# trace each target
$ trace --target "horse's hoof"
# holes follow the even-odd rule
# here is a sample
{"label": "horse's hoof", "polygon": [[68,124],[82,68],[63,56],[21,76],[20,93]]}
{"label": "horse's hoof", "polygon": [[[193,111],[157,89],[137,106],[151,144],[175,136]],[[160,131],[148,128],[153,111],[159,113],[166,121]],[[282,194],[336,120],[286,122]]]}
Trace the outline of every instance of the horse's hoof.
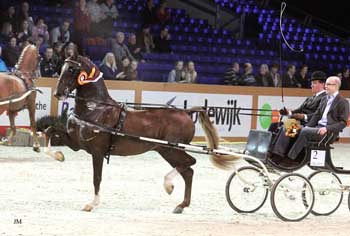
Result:
{"label": "horse's hoof", "polygon": [[64,154],[60,151],[55,151],[54,154],[54,159],[58,161],[63,162],[65,159]]}
{"label": "horse's hoof", "polygon": [[93,210],[93,206],[89,204],[85,205],[85,206],[82,210],[86,212],[91,212]]}
{"label": "horse's hoof", "polygon": [[179,214],[183,213],[183,208],[178,206],[173,210],[174,215],[175,214]]}
{"label": "horse's hoof", "polygon": [[33,151],[38,152],[39,154],[40,150],[40,146],[33,146]]}
{"label": "horse's hoof", "polygon": [[164,185],[164,187],[166,191],[169,195],[173,192],[174,188],[174,185],[172,184],[167,184],[169,185]]}

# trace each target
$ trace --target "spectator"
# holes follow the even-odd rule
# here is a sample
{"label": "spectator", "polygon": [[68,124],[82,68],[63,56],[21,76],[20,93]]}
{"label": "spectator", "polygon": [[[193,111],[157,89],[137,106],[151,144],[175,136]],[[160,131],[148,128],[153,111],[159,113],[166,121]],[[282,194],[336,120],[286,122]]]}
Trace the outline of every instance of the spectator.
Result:
{"label": "spectator", "polygon": [[21,3],[21,7],[18,13],[17,20],[16,18],[17,23],[16,30],[17,32],[21,31],[21,25],[24,20],[26,20],[28,23],[28,27],[29,31],[32,31],[32,27],[34,26],[33,18],[29,15],[29,3],[25,1]]}
{"label": "spectator", "polygon": [[70,23],[68,19],[67,19],[62,22],[61,26],[58,26],[52,29],[50,33],[51,44],[53,45],[55,43],[59,42],[63,44],[68,43],[70,40],[70,33],[69,31]]}
{"label": "spectator", "polygon": [[0,20],[1,24],[0,27],[3,27],[4,23],[7,22],[11,24],[12,26],[12,30],[16,29],[17,25],[17,20],[16,16],[15,7],[10,5],[9,7],[8,5],[7,11],[2,15]]}
{"label": "spectator", "polygon": [[155,51],[161,53],[170,53],[171,51],[170,45],[169,42],[170,38],[170,34],[168,33],[168,29],[164,27],[164,28],[161,29],[160,34],[158,37],[156,37],[154,41],[155,45]]}
{"label": "spectator", "polygon": [[244,73],[242,77],[242,85],[249,86],[256,86],[257,84],[255,77],[253,73],[253,67],[251,63],[245,63],[244,66]]}
{"label": "spectator", "polygon": [[47,47],[45,50],[44,56],[41,61],[40,64],[40,68],[41,76],[44,77],[58,77],[57,65],[53,58],[53,48],[51,47]]}
{"label": "spectator", "polygon": [[77,45],[72,42],[68,42],[70,43],[66,43],[63,47],[63,52],[62,50],[63,56],[63,61],[68,58],[73,56],[75,57],[79,55]]}
{"label": "spectator", "polygon": [[91,20],[91,24],[90,31],[92,36],[103,36],[103,33],[102,31],[103,25],[100,23],[107,18],[107,17],[102,10],[101,6],[102,5],[98,4],[98,0],[90,0],[87,4],[88,12],[89,10]]}
{"label": "spectator", "polygon": [[4,44],[8,43],[11,37],[14,36],[13,29],[13,28],[10,22],[4,22],[2,25],[2,29],[0,35],[0,44]]}
{"label": "spectator", "polygon": [[280,75],[278,71],[279,71],[279,65],[276,63],[275,63],[271,65],[271,72],[270,72],[273,82],[273,87],[281,87],[282,85],[282,80]]}
{"label": "spectator", "polygon": [[149,25],[150,25],[154,24],[156,20],[155,17],[155,12],[153,0],[146,0],[146,4],[144,8],[144,10],[142,14],[143,18],[143,23]]}
{"label": "spectator", "polygon": [[1,56],[2,56],[2,48],[0,45],[0,72],[7,72],[9,71],[7,67],[5,62],[3,60]]}
{"label": "spectator", "polygon": [[310,82],[308,77],[307,76],[308,70],[308,66],[304,64],[305,65],[302,65],[299,72],[295,77],[299,84],[301,84],[301,87],[304,88],[310,88]]}
{"label": "spectator", "polygon": [[127,46],[124,44],[125,36],[123,32],[117,32],[116,37],[116,41],[112,42],[112,50],[115,56],[116,61],[117,65],[117,68],[122,68],[122,60],[125,56],[126,57],[130,60],[135,60],[133,56],[131,54]]}
{"label": "spectator", "polygon": [[123,57],[122,59],[122,63],[119,72],[116,77],[118,79],[123,80],[127,80],[127,78],[129,70],[130,65],[130,61],[128,57]]}
{"label": "spectator", "polygon": [[35,41],[32,42],[36,45],[36,46],[38,49],[40,54],[43,54],[48,46],[47,42],[46,44],[44,38],[44,36],[43,35],[39,35]]}
{"label": "spectator", "polygon": [[113,0],[105,0],[102,4],[101,6],[102,12],[106,17],[103,21],[104,37],[111,37],[111,33],[113,28],[113,21],[116,20],[119,14],[116,6],[113,2]]}
{"label": "spectator", "polygon": [[350,90],[350,70],[349,68],[345,68],[342,73],[341,82],[341,90]]}
{"label": "spectator", "polygon": [[175,64],[175,68],[172,70],[170,72],[168,76],[168,82],[183,82],[184,78],[185,80],[185,75],[183,69],[183,61],[177,61]]}
{"label": "spectator", "polygon": [[18,59],[20,54],[20,51],[17,45],[17,41],[16,37],[11,37],[8,43],[8,46],[4,48],[3,53],[3,59],[8,67],[12,68],[13,67],[14,67],[17,62]]}
{"label": "spectator", "polygon": [[224,75],[224,83],[228,85],[240,85],[242,83],[240,73],[239,75],[240,68],[239,64],[237,62],[233,62],[231,66],[227,70]]}
{"label": "spectator", "polygon": [[62,66],[63,66],[64,59],[62,55],[63,55],[63,46],[65,45],[59,42],[53,45],[53,59],[55,63],[57,66],[57,70],[58,74],[60,74]]}
{"label": "spectator", "polygon": [[287,69],[286,73],[282,76],[282,86],[288,88],[292,87],[296,87],[301,88],[301,84],[296,80],[295,75],[296,70],[294,65],[290,64]]}
{"label": "spectator", "polygon": [[73,34],[74,42],[78,48],[79,54],[84,55],[85,55],[84,44],[83,45],[84,38],[86,38],[90,30],[90,26],[91,22],[90,14],[86,5],[86,0],[79,0],[79,2],[76,6],[74,10],[74,36]]}
{"label": "spectator", "polygon": [[273,81],[271,76],[269,72],[269,69],[267,64],[261,64],[258,75],[256,77],[257,86],[272,87],[274,87]]}
{"label": "spectator", "polygon": [[21,24],[20,29],[17,35],[17,38],[19,42],[29,38],[32,35],[30,30],[29,28],[29,24],[27,20],[23,20]]}
{"label": "spectator", "polygon": [[142,31],[138,33],[137,38],[137,42],[140,46],[141,47],[141,51],[145,53],[149,53],[153,51],[155,47],[152,34],[150,32],[150,27],[148,24],[144,24],[142,27]]}
{"label": "spectator", "polygon": [[107,52],[100,65],[100,70],[103,74],[104,79],[107,80],[115,80],[117,79],[118,69],[117,71],[116,61],[113,53],[111,52]]}
{"label": "spectator", "polygon": [[159,24],[163,25],[167,24],[170,19],[170,13],[168,9],[166,8],[167,6],[167,2],[166,0],[162,0],[160,3],[160,4],[156,11],[156,20]]}
{"label": "spectator", "polygon": [[143,59],[143,57],[141,53],[141,49],[139,45],[137,44],[136,35],[132,33],[130,33],[128,39],[128,47],[132,56],[138,61],[144,60]]}
{"label": "spectator", "polygon": [[44,18],[40,17],[37,20],[35,25],[32,30],[32,38],[35,42],[40,35],[43,36],[44,42],[47,43],[49,42],[50,35],[49,34],[47,25],[45,23]]}
{"label": "spectator", "polygon": [[127,80],[133,81],[138,80],[138,70],[137,72],[138,62],[136,61],[131,61],[128,72],[127,76]]}
{"label": "spectator", "polygon": [[186,66],[184,72],[184,76],[186,83],[193,83],[191,84],[197,83],[197,73],[195,69],[195,65],[193,61],[189,61]]}

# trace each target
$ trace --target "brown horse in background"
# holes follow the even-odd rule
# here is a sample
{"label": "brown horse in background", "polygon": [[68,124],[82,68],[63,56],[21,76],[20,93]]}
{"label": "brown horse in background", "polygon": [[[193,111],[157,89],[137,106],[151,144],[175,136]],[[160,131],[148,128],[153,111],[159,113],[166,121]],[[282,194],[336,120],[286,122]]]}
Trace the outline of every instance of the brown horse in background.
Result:
{"label": "brown horse in background", "polygon": [[[183,177],[185,184],[184,200],[174,209],[174,213],[182,213],[184,208],[190,206],[193,171],[191,167],[197,161],[186,152],[156,143],[143,141],[130,137],[131,135],[163,140],[175,143],[189,144],[194,137],[195,125],[188,114],[196,110],[184,110],[172,108],[158,108],[146,110],[130,110],[112,99],[109,94],[98,68],[87,58],[79,56],[65,61],[56,87],[55,96],[59,99],[64,99],[74,90],[76,90],[74,113],[68,118],[66,130],[51,127],[46,130],[46,134],[50,137],[54,136],[60,137],[65,144],[75,151],[83,149],[92,155],[95,193],[94,200],[85,206],[83,210],[90,211],[99,204],[99,193],[104,157],[109,154],[122,156],[137,155],[152,150],[158,152],[174,169],[164,177],[164,186],[167,193],[172,194],[173,188],[172,180],[178,173]],[[206,112],[200,109],[199,116],[202,126],[206,134],[209,148],[218,148],[219,137]],[[228,155],[213,155],[209,156],[214,165],[221,168],[229,168],[239,157]],[[114,135],[107,129],[113,129],[128,135],[123,137]]]}
{"label": "brown horse in background", "polygon": [[27,108],[29,113],[30,124],[34,139],[33,146],[34,151],[40,151],[40,146],[36,132],[35,119],[35,111],[36,91],[34,87],[34,79],[38,78],[36,72],[38,65],[38,49],[33,45],[27,45],[23,50],[15,67],[15,72],[12,74],[0,73],[0,115],[6,111],[9,117],[11,131],[9,137],[8,143],[10,146],[13,142],[13,138],[16,134],[15,117],[17,112]]}

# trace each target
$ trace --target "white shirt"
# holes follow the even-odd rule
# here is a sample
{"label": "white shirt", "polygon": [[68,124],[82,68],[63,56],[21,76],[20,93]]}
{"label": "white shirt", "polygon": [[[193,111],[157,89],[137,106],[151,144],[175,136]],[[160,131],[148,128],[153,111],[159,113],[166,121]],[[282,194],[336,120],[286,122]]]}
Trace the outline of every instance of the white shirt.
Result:
{"label": "white shirt", "polygon": [[323,113],[322,118],[318,121],[318,125],[324,126],[324,128],[327,124],[327,115],[332,104],[336,96],[338,95],[339,91],[336,92],[332,95],[327,95],[327,105]]}

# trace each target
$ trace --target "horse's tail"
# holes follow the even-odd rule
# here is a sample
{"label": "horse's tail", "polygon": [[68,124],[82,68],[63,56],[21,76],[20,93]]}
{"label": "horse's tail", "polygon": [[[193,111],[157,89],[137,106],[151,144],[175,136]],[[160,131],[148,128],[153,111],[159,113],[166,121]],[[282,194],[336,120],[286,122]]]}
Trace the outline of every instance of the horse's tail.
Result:
{"label": "horse's tail", "polygon": [[[195,107],[190,110],[197,111],[198,111],[199,114],[199,120],[203,129],[205,134],[206,140],[208,143],[208,147],[211,149],[218,149],[219,145],[219,136],[217,132],[217,130],[210,120],[208,114],[203,109],[199,110],[197,110],[199,109]],[[211,154],[210,159],[214,166],[215,166],[222,169],[230,169],[234,167],[237,161],[242,159],[240,155],[238,154],[227,155]]]}

